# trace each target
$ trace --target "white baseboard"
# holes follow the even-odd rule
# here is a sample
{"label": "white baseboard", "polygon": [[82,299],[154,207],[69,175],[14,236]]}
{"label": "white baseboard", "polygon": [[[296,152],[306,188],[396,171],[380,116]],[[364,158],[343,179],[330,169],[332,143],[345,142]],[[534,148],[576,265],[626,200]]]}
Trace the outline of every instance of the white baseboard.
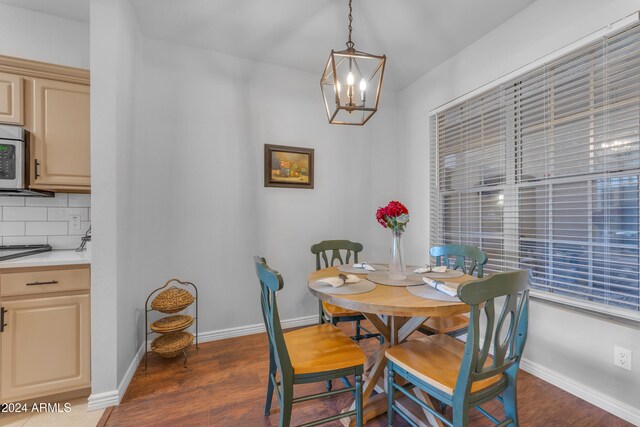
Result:
{"label": "white baseboard", "polygon": [[[136,371],[138,366],[144,355],[144,342],[138,350],[117,389],[112,391],[102,393],[90,396],[88,400],[88,411],[96,410],[118,405],[122,399]],[[263,323],[218,330],[202,332],[197,333],[199,342],[207,342],[248,335],[265,332],[265,327]],[[282,320],[281,323],[283,329],[310,325],[318,323],[318,315],[311,315],[297,318]]]}
{"label": "white baseboard", "polygon": [[106,408],[112,406],[118,405],[120,401],[119,395],[117,390],[110,391],[96,394],[91,394],[88,399],[87,411],[92,411]]}
{"label": "white baseboard", "polygon": [[[199,332],[198,337],[200,342],[207,342],[236,337],[248,335],[265,332],[265,327],[263,323],[257,324],[205,332]],[[311,315],[297,318],[282,320],[281,325],[283,329],[310,325],[318,323],[318,315]]]}
{"label": "white baseboard", "polygon": [[121,401],[135,373],[138,367],[138,366],[144,355],[144,344],[145,343],[141,344],[125,374],[118,387],[118,391],[119,401]]}
{"label": "white baseboard", "polygon": [[131,381],[144,354],[144,344],[142,344],[138,350],[119,385],[117,390],[107,392],[89,396],[87,410],[90,411],[102,409],[112,406],[118,405],[122,399]]}
{"label": "white baseboard", "polygon": [[640,425],[640,409],[634,407],[611,397],[601,392],[547,368],[535,362],[522,358],[520,368],[529,373],[549,383],[604,410],[635,425]]}

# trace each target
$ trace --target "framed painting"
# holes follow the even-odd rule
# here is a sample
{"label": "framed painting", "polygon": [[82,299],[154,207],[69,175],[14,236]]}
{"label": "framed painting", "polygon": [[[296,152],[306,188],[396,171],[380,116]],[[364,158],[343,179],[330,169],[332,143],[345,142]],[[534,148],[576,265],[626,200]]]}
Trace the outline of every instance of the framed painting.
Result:
{"label": "framed painting", "polygon": [[314,149],[286,146],[265,144],[264,149],[264,187],[304,188],[309,189],[314,189]]}

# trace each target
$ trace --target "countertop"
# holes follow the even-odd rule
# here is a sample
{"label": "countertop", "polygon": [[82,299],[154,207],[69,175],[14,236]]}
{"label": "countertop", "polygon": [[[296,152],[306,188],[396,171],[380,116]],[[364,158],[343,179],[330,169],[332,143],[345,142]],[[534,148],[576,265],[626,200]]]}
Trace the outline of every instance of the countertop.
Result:
{"label": "countertop", "polygon": [[4,261],[0,261],[0,270],[7,269],[27,267],[60,266],[58,265],[72,265],[91,264],[91,253],[90,249],[82,252],[77,252],[74,250],[56,250]]}

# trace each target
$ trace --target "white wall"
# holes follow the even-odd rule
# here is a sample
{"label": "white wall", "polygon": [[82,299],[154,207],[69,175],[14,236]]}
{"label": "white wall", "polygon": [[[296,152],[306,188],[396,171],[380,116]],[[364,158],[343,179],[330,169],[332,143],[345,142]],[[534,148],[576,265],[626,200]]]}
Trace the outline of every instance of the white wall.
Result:
{"label": "white wall", "polygon": [[[407,253],[411,256],[410,262],[426,262],[429,234],[429,178],[425,168],[429,163],[429,111],[494,80],[581,38],[640,9],[640,3],[636,0],[601,1],[597,0],[577,1],[538,0],[529,7],[424,76],[399,94],[399,187],[402,198],[412,204],[415,211],[424,213],[412,216],[411,232],[406,234]],[[633,350],[636,355],[640,355],[640,329],[638,325],[629,325],[580,313],[537,301],[532,302],[529,338],[525,355],[527,359],[578,384],[578,389],[594,391],[614,400],[615,404],[632,412],[640,419],[640,369],[628,372],[612,366],[613,345],[619,345]]]}
{"label": "white wall", "polygon": [[137,47],[140,37],[130,3],[126,0],[92,0],[91,6],[92,126],[92,172],[93,240],[96,250],[92,250],[92,385],[91,408],[117,404],[119,396],[116,391],[138,349],[136,336],[142,334],[143,328],[140,316],[144,301],[136,281],[141,275],[153,275],[153,269],[138,259],[152,256],[162,249],[151,242],[143,251],[138,243],[144,235],[144,226],[135,229],[139,224],[136,208],[146,199],[133,168],[139,165],[132,158],[136,150],[135,103],[135,75],[137,71]]}
{"label": "white wall", "polygon": [[82,68],[89,68],[89,24],[82,22],[41,13],[0,3],[0,55],[11,56]]}
{"label": "white wall", "polygon": [[[157,277],[163,277],[162,269],[157,266],[167,264],[168,255],[165,241],[158,241],[154,238],[158,230],[149,229],[147,225],[154,223],[148,219],[155,217],[168,202],[161,185],[162,165],[157,169],[149,166],[151,157],[138,142],[142,130],[137,120],[137,81],[140,70],[139,58],[142,39],[133,10],[128,0],[120,0],[118,4],[120,18],[118,28],[116,84],[116,151],[117,175],[116,179],[117,265],[118,366],[117,371],[118,384],[122,383],[144,336],[144,302],[146,295],[139,283]],[[156,223],[168,225],[168,220],[160,215]]]}
{"label": "white wall", "polygon": [[[157,197],[169,203],[161,212],[147,217],[164,239],[171,263],[161,268],[166,278],[173,276],[194,281],[200,288],[200,331],[210,331],[262,322],[252,255],[263,255],[271,265],[283,274],[286,286],[280,297],[281,315],[284,319],[317,314],[317,303],[306,289],[306,277],[315,267],[310,245],[321,240],[344,238],[363,242],[368,257],[384,260],[389,236],[375,222],[374,213],[377,206],[396,196],[395,95],[385,92],[384,107],[364,128],[327,125],[316,74],[311,74],[145,38],[142,52],[143,68],[138,86],[141,105],[138,123],[144,132],[136,143],[148,153],[145,172],[161,167],[163,178],[155,185],[164,192]],[[263,147],[265,143],[315,148],[315,190],[268,188],[263,187]],[[150,276],[140,284],[148,291],[162,283]],[[170,225],[160,224],[167,217],[171,218]]]}

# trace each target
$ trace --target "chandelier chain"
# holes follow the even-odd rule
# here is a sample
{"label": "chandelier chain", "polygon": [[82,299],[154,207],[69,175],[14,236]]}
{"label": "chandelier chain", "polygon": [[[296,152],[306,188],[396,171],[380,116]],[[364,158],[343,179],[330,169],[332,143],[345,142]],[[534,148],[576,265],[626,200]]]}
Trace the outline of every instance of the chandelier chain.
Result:
{"label": "chandelier chain", "polygon": [[353,49],[354,45],[352,41],[352,19],[353,21],[352,12],[352,0],[349,0],[349,13],[348,17],[349,21],[348,32],[348,41],[346,44],[349,49]]}

